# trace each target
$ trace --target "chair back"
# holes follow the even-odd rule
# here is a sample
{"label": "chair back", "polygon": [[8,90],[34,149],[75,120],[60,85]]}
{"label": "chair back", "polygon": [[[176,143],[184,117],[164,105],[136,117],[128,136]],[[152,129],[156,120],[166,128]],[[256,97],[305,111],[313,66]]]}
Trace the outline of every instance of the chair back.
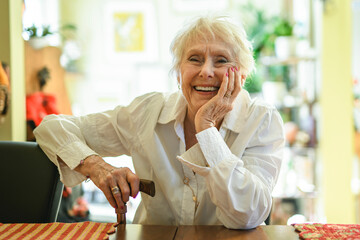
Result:
{"label": "chair back", "polygon": [[57,217],[58,212],[62,195],[63,185],[60,181],[58,171],[56,167],[48,158],[40,148],[36,142],[24,142],[0,141],[0,223],[42,223],[55,222]]}

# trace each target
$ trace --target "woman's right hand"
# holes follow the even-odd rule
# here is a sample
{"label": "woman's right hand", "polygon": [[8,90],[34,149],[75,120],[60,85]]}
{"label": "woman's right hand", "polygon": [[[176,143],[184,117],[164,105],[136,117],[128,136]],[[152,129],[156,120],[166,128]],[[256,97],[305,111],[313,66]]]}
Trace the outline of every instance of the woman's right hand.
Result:
{"label": "woman's right hand", "polygon": [[219,128],[222,121],[225,115],[233,109],[234,104],[235,100],[242,89],[243,82],[246,77],[241,75],[239,70],[236,66],[231,66],[228,71],[224,73],[222,82],[219,89],[217,94],[215,96],[202,106],[200,107],[195,116],[195,128],[197,133],[211,127],[215,127]]}
{"label": "woman's right hand", "polygon": [[104,194],[111,206],[117,209],[117,213],[123,213],[127,210],[124,206],[127,201],[131,195],[134,199],[136,197],[139,191],[139,184],[140,180],[138,176],[135,174],[127,167],[117,168],[105,162],[101,157],[96,155],[93,155],[88,157],[80,164],[74,169],[87,177],[88,175],[93,182]]}

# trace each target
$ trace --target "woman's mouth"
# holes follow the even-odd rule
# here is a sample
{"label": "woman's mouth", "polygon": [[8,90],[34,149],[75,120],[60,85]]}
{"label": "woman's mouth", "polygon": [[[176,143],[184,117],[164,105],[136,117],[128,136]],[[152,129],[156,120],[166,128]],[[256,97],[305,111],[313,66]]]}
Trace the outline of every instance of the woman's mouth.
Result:
{"label": "woman's mouth", "polygon": [[194,88],[196,91],[207,92],[211,92],[218,91],[219,89],[219,87],[208,86],[204,87],[206,86],[194,86]]}

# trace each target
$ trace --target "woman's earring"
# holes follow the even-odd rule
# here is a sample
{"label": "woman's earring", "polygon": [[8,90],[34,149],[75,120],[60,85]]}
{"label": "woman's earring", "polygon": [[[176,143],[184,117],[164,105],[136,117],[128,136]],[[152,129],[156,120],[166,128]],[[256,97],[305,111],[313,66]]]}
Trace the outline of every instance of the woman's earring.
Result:
{"label": "woman's earring", "polygon": [[180,91],[181,89],[181,87],[179,83],[177,83],[177,86]]}

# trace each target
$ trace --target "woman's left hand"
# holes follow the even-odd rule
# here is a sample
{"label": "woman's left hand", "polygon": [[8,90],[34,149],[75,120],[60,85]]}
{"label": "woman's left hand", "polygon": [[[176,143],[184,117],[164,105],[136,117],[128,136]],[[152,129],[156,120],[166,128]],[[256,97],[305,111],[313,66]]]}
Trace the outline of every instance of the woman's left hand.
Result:
{"label": "woman's left hand", "polygon": [[197,133],[211,127],[219,127],[224,117],[227,113],[233,109],[234,101],[240,92],[242,88],[242,80],[239,72],[236,67],[230,67],[224,75],[220,88],[216,96],[215,96],[200,108],[197,112],[195,118],[195,127]]}

